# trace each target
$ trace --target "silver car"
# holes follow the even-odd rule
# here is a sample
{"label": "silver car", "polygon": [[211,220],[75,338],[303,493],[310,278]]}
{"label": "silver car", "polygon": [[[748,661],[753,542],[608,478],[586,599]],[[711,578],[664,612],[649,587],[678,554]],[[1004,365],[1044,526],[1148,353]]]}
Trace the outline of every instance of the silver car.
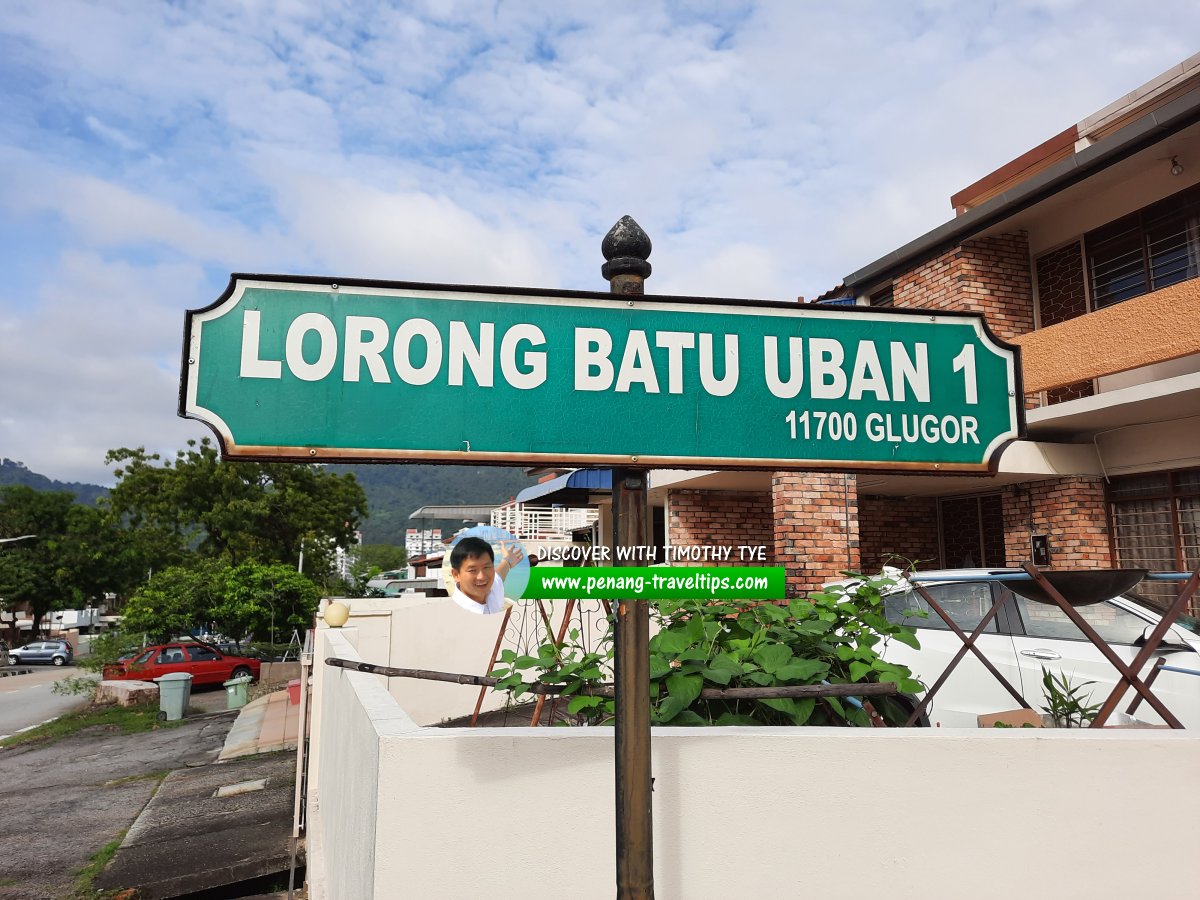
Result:
{"label": "silver car", "polygon": [[[1042,668],[1067,677],[1072,683],[1093,682],[1086,690],[1094,704],[1104,700],[1119,678],[1118,672],[1058,607],[1029,601],[1012,593],[998,576],[1021,572],[1013,569],[921,571],[919,581],[963,631],[970,633],[997,601],[1006,596],[1007,601],[976,644],[1033,708],[1043,707]],[[907,665],[926,686],[934,683],[963,643],[902,579],[885,597],[886,618],[915,627],[921,647],[918,651],[895,641],[889,643],[884,656],[890,661]],[[1195,620],[1185,617],[1170,629],[1158,654],[1171,667],[1158,676],[1152,690],[1188,729],[1200,728],[1200,638]],[[1015,708],[1015,701],[973,655],[968,653],[933,699],[929,720],[945,727],[976,727],[977,716]],[[1160,610],[1133,591],[1076,609],[1126,663],[1131,663],[1149,631],[1160,619]],[[1144,702],[1137,708],[1136,717],[1155,724],[1163,720]],[[1135,695],[1128,689],[1118,709],[1124,710]],[[1149,664],[1140,674],[1149,675]]]}
{"label": "silver car", "polygon": [[73,661],[73,651],[71,646],[68,642],[60,640],[35,641],[10,651],[9,654],[12,664],[17,665],[39,663],[51,664],[55,666],[63,666],[69,664]]}

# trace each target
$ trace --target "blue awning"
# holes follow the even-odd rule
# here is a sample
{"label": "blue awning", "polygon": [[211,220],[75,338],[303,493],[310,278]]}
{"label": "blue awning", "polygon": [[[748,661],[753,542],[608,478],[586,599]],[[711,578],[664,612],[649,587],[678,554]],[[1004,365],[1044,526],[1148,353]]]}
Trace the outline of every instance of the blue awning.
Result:
{"label": "blue awning", "polygon": [[517,494],[515,502],[526,503],[536,500],[544,502],[562,504],[587,502],[588,494],[597,491],[612,492],[612,470],[606,469],[580,469],[545,482],[530,486]]}

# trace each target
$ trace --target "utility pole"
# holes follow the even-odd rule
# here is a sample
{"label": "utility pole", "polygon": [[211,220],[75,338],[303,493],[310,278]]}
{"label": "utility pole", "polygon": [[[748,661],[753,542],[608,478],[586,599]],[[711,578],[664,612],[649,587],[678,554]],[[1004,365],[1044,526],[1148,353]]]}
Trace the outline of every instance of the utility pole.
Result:
{"label": "utility pole", "polygon": [[[616,869],[618,900],[650,900],[654,897],[649,656],[649,613],[647,600],[619,600],[614,628],[615,650],[615,719]],[[627,297],[631,307],[644,292],[644,280],[652,273],[648,260],[652,247],[649,237],[630,216],[623,216],[604,237],[601,250],[606,260],[601,273],[610,283],[611,293]],[[612,468],[613,547],[639,548],[649,546],[647,469],[633,466]],[[615,565],[637,565],[639,553],[631,553],[627,560],[615,559]]]}

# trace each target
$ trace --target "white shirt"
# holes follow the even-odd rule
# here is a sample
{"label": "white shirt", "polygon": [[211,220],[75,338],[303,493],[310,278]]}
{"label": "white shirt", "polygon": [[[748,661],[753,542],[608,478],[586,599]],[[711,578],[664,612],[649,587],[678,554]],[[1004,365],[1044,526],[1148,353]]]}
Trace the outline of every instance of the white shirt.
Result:
{"label": "white shirt", "polygon": [[463,609],[476,614],[493,614],[502,612],[504,608],[504,596],[502,579],[495,574],[487,595],[486,602],[481,604],[464,593],[457,585],[452,596],[453,601]]}

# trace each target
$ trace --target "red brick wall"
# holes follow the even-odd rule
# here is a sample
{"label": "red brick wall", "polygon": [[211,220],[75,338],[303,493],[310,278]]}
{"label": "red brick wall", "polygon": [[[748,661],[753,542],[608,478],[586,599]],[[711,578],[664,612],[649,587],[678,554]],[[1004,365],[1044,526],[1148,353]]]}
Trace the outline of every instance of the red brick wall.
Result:
{"label": "red brick wall", "polygon": [[1006,487],[1003,493],[1005,535],[1008,565],[1016,566],[1030,558],[1030,534],[1045,534],[1049,536],[1052,568],[1108,568],[1111,563],[1103,478],[1090,476],[1077,476]]}
{"label": "red brick wall", "polygon": [[837,473],[795,473],[775,472],[772,479],[772,513],[774,525],[775,564],[786,567],[789,596],[801,595],[838,576],[843,570],[860,570],[858,500],[854,477]]}
{"label": "red brick wall", "polygon": [[747,565],[751,563],[737,559],[737,545],[765,546],[768,559],[764,562],[755,560],[754,565],[773,565],[774,544],[771,494],[764,492],[675,490],[668,492],[668,546],[733,547],[733,555],[726,565]]}
{"label": "red brick wall", "polygon": [[969,241],[897,278],[893,282],[894,306],[969,311],[984,313],[993,332],[1003,341],[1034,330],[1032,284],[1027,235],[1022,232]]}
{"label": "red brick wall", "polygon": [[1082,250],[1078,241],[1039,257],[1035,264],[1038,292],[1040,327],[1044,328],[1086,314],[1087,308]]}
{"label": "red brick wall", "polygon": [[937,503],[936,498],[912,498],[860,495],[858,499],[861,565],[864,572],[871,573],[879,571],[885,564],[903,568],[909,563],[916,563],[918,571],[942,567],[939,554]]}

